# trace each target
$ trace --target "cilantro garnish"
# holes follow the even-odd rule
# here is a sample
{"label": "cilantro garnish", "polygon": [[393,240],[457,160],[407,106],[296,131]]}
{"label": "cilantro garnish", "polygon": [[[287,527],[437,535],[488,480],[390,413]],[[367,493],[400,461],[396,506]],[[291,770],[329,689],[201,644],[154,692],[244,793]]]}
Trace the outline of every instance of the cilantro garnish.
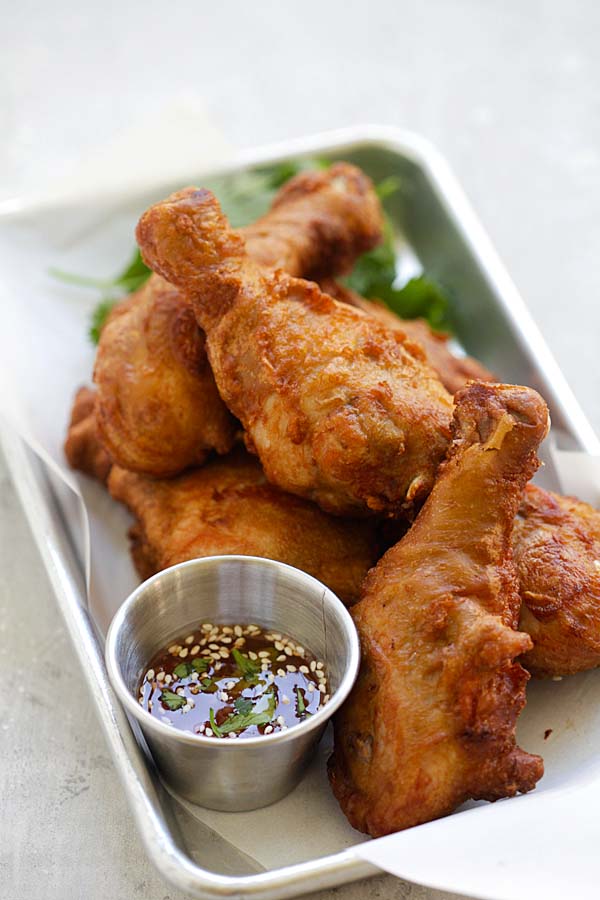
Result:
{"label": "cilantro garnish", "polygon": [[297,685],[295,689],[297,701],[297,710],[298,716],[311,715],[308,711],[306,706],[305,699],[300,688]]}
{"label": "cilantro garnish", "polygon": [[253,701],[249,698],[243,697],[239,697],[234,700],[234,707],[237,712],[243,715],[246,715],[252,711],[253,707]]}
{"label": "cilantro garnish", "polygon": [[187,701],[185,697],[179,695],[174,692],[167,689],[164,689],[161,694],[160,701],[167,706],[169,710],[174,711],[181,709],[185,705]]}
{"label": "cilantro garnish", "polygon": [[[215,734],[219,737],[233,732],[237,733],[252,725],[257,726],[265,725],[269,724],[272,720],[277,704],[274,693],[271,690],[268,694],[268,704],[266,709],[258,712],[252,710],[245,712],[238,711],[237,707],[235,712],[231,714],[221,726],[216,725],[214,710],[211,708],[209,712],[209,719],[211,727]],[[246,698],[238,698],[238,700],[243,700]],[[233,704],[236,706],[237,700]]]}
{"label": "cilantro garnish", "polygon": [[194,672],[198,672],[199,673],[207,671],[209,665],[209,661],[204,658],[198,657],[192,661],[191,665]]}
{"label": "cilantro garnish", "polygon": [[256,679],[261,670],[260,664],[256,661],[252,660],[247,656],[236,649],[232,649],[232,655],[241,673],[243,678],[249,682]]}
{"label": "cilantro garnish", "polygon": [[179,679],[184,678],[190,675],[192,668],[191,663],[187,662],[183,662],[174,667],[173,674]]}

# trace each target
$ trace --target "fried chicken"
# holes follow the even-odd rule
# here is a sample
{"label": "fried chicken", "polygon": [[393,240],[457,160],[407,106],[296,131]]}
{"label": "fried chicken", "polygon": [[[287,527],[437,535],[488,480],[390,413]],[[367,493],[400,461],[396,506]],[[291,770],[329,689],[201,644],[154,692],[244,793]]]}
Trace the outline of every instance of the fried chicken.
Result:
{"label": "fried chicken", "polygon": [[[233,445],[237,424],[220,399],[205,352],[204,337],[183,294],[156,275],[146,285],[114,310],[101,335],[96,359],[95,378],[99,393],[97,409],[101,439],[115,461],[127,469],[155,476],[169,476],[203,462],[211,448],[225,454]],[[373,246],[381,237],[381,208],[370,181],[355,167],[340,162],[324,172],[305,172],[291,179],[278,193],[270,211],[255,223],[241,230],[249,255],[263,265],[282,268],[295,276],[345,272],[359,254]]]}
{"label": "fried chicken", "polygon": [[453,354],[448,347],[448,335],[433,331],[425,319],[402,319],[380,301],[367,299],[332,279],[327,279],[320,282],[324,291],[336,299],[361,309],[365,312],[376,317],[388,327],[403,331],[410,340],[421,345],[430,366],[436,373],[448,391],[454,394],[470,380],[487,381],[491,382],[497,380],[480,362],[469,356],[459,357]]}
{"label": "fried chicken", "polygon": [[109,456],[99,440],[96,427],[95,407],[96,401],[96,392],[84,386],[78,389],[74,399],[67,435],[64,446],[64,451],[70,466],[102,482],[106,481],[112,464]]}
{"label": "fried chicken", "polygon": [[103,444],[114,460],[124,467],[156,476],[168,476],[204,461],[212,449],[225,454],[232,446],[239,426],[220,398],[204,348],[204,335],[198,328],[190,305],[180,292],[154,274],[136,295],[128,299],[123,311],[117,307],[102,331],[95,363],[94,379],[98,389],[96,412],[98,430]]}
{"label": "fried chicken", "polygon": [[425,361],[421,348],[411,343],[400,331],[390,330],[372,317],[328,297],[315,284],[258,267],[246,254],[242,239],[230,229],[214,196],[208,191],[189,188],[150,208],[141,218],[136,233],[146,263],[189,296],[198,321],[206,333],[208,354],[221,396],[246,429],[248,447],[259,455],[269,481],[286,490],[318,502],[323,509],[338,514],[382,513],[409,516],[431,489],[449,438],[453,401]]}
{"label": "fried chicken", "polygon": [[239,448],[226,457],[211,460],[204,466],[169,480],[150,479],[114,466],[107,484],[113,497],[127,505],[138,521],[130,533],[134,561],[141,577],[145,578],[173,564],[198,557],[225,554],[253,555],[278,560],[303,569],[325,583],[348,604],[357,599],[362,580],[377,557],[377,540],[372,522],[343,520],[329,516],[313,504],[282,492],[268,483],[258,461]]}
{"label": "fried chicken", "polygon": [[513,549],[523,603],[519,627],[530,635],[534,645],[521,660],[524,666],[536,676],[546,677],[571,674],[600,665],[600,512],[577,499],[560,496],[528,484],[515,523]]}
{"label": "fried chicken", "polygon": [[444,816],[469,798],[494,800],[532,789],[543,773],[542,760],[519,749],[515,737],[516,720],[525,702],[526,671],[513,660],[531,648],[530,637],[515,630],[521,601],[510,549],[512,525],[526,481],[537,467],[536,449],[548,428],[547,408],[535,391],[520,387],[474,383],[457,393],[453,444],[433,489],[411,530],[380,561],[366,579],[361,600],[351,611],[361,639],[362,662],[357,685],[336,719],[334,752],[329,765],[330,782],[351,825],[376,837]]}

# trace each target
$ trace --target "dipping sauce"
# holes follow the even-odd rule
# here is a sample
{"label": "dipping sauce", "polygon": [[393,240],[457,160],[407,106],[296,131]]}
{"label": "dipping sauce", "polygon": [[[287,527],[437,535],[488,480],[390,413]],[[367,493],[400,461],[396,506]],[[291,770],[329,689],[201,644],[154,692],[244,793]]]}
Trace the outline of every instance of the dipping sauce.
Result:
{"label": "dipping sauce", "polygon": [[330,699],[326,666],[290,637],[271,630],[264,630],[255,624],[218,625],[206,623],[172,641],[153,657],[139,687],[139,704],[163,723],[195,734],[222,739],[232,739],[270,734],[297,725],[316,712]]}

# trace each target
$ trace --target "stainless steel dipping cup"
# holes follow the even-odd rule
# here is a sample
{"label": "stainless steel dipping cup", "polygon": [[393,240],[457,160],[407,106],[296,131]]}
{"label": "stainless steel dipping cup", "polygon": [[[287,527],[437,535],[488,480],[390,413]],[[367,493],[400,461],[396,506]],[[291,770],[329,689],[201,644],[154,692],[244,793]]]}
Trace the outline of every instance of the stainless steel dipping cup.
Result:
{"label": "stainless steel dipping cup", "polygon": [[[348,696],[359,668],[359,641],[352,619],[340,600],[324,585],[306,573],[282,563],[261,558],[238,556],[217,556],[188,561],[166,569],[141,584],[120,607],[111,624],[106,641],[106,662],[111,683],[129,715],[137,719],[166,785],[190,801],[209,808],[227,811],[241,811],[267,806],[283,797],[298,784],[328,721]],[[331,697],[325,707],[306,720],[284,731],[232,741],[186,733],[159,721],[141,707],[137,699],[139,683],[153,655],[175,638],[207,621],[217,624],[254,624],[288,635],[326,663]]]}

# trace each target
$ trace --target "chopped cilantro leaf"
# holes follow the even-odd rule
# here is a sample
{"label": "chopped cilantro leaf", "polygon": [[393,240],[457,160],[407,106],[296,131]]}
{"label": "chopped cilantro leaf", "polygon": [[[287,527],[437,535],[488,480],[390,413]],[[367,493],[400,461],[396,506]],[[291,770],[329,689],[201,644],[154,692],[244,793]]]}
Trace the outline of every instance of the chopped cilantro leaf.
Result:
{"label": "chopped cilantro leaf", "polygon": [[253,701],[249,698],[243,697],[239,697],[234,700],[234,707],[237,712],[243,715],[246,715],[252,711],[253,707]]}
{"label": "chopped cilantro leaf", "polygon": [[185,697],[181,696],[170,690],[164,689],[161,694],[160,701],[167,706],[169,710],[174,711],[181,709],[187,702]]}
{"label": "chopped cilantro leaf", "polygon": [[252,660],[247,656],[236,649],[232,649],[232,655],[241,673],[243,678],[249,681],[256,679],[261,670],[260,665],[257,661]]}
{"label": "chopped cilantro leaf", "polygon": [[204,658],[195,658],[191,663],[193,671],[198,672],[204,672],[208,669],[209,665],[209,661]]}
{"label": "chopped cilantro leaf", "polygon": [[259,712],[253,711],[246,713],[237,712],[230,715],[228,719],[219,727],[219,736],[233,732],[239,732],[252,725],[259,726],[269,724],[272,720],[276,707],[276,700],[273,692],[269,692],[267,708]]}
{"label": "chopped cilantro leaf", "polygon": [[190,663],[186,662],[182,662],[174,668],[173,673],[178,679],[186,677],[191,674],[192,668]]}

